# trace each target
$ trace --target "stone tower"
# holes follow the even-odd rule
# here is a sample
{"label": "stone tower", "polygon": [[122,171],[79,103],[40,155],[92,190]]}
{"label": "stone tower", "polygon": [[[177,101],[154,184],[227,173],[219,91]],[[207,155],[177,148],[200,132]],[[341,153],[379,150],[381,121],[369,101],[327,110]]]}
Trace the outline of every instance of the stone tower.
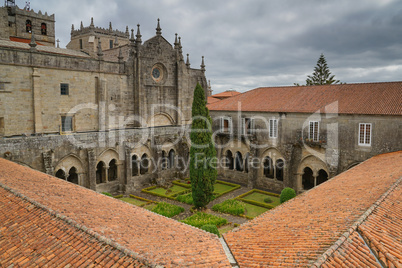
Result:
{"label": "stone tower", "polygon": [[128,27],[126,27],[126,31],[124,32],[112,28],[112,24],[110,21],[108,29],[94,26],[94,22],[92,17],[90,26],[84,27],[82,21],[79,28],[75,29],[74,25],[72,25],[71,34],[71,40],[66,47],[70,49],[82,51],[92,56],[96,56],[98,48],[99,40],[100,42],[102,51],[126,45],[129,43],[129,34]]}
{"label": "stone tower", "polygon": [[0,38],[2,39],[25,43],[29,43],[31,38],[32,32],[35,34],[35,39],[39,45],[51,46],[55,46],[55,18],[54,14],[49,16],[46,11],[44,15],[40,10],[36,12],[28,7],[21,9],[15,5],[15,0],[7,0],[4,7],[0,7]]}

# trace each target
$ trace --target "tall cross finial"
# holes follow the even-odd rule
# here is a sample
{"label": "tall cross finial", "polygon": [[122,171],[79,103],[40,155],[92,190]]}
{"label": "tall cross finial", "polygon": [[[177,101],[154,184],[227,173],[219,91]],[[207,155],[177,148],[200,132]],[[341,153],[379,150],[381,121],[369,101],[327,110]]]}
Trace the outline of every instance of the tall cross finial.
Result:
{"label": "tall cross finial", "polygon": [[30,1],[26,1],[25,5],[26,3],[25,8],[25,9],[29,11],[30,9]]}

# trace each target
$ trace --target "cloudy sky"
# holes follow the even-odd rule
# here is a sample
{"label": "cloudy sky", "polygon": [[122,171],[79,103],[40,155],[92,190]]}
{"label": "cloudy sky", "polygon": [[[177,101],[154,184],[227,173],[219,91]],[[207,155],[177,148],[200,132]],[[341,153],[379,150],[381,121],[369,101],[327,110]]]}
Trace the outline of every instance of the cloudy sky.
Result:
{"label": "cloudy sky", "polygon": [[[163,36],[173,44],[175,32],[181,36],[184,54],[190,53],[191,67],[199,68],[201,56],[205,56],[206,74],[211,83],[215,93],[230,90],[244,91],[263,86],[282,86],[305,83],[307,75],[311,74],[320,54],[324,52],[329,68],[336,78],[346,83],[388,81],[402,81],[402,0],[396,0],[274,0],[132,0],[98,1],[80,0],[59,1],[49,0],[31,0],[31,9],[46,11],[56,16],[56,37],[61,40],[60,47],[65,47],[69,40],[72,23],[77,28],[82,20],[87,27],[92,16],[96,26],[108,28],[110,20],[114,28],[124,31],[126,26],[133,28],[140,23],[143,41],[155,35],[156,21],[160,17]],[[25,6],[25,1],[16,0],[17,5],[21,7]]]}

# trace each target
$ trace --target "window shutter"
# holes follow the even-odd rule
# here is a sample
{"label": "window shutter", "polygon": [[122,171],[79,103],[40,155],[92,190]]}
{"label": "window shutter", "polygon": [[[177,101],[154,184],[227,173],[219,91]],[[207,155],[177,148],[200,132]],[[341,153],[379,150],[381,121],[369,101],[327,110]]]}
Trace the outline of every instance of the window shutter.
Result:
{"label": "window shutter", "polygon": [[246,119],[245,118],[241,118],[241,123],[242,129],[240,130],[242,130],[241,134],[244,135],[246,135]]}

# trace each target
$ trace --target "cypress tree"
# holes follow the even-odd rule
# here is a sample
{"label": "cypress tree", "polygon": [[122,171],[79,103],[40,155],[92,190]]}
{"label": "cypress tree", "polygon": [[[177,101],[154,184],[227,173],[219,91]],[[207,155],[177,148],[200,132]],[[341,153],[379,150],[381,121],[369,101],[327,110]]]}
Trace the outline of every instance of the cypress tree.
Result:
{"label": "cypress tree", "polygon": [[206,103],[204,91],[200,84],[197,83],[197,85],[194,91],[194,97],[192,107],[192,122],[190,138],[191,139],[190,158],[190,177],[192,189],[192,194],[194,206],[198,208],[205,208],[207,204],[211,201],[213,197],[214,185],[216,181],[217,172],[216,167],[216,152],[212,137],[212,121]]}
{"label": "cypress tree", "polygon": [[306,86],[315,85],[333,84],[337,84],[341,81],[334,79],[335,75],[331,75],[331,73],[327,65],[326,60],[323,54],[321,54],[319,60],[318,58],[317,64],[312,75],[309,75],[306,81]]}

